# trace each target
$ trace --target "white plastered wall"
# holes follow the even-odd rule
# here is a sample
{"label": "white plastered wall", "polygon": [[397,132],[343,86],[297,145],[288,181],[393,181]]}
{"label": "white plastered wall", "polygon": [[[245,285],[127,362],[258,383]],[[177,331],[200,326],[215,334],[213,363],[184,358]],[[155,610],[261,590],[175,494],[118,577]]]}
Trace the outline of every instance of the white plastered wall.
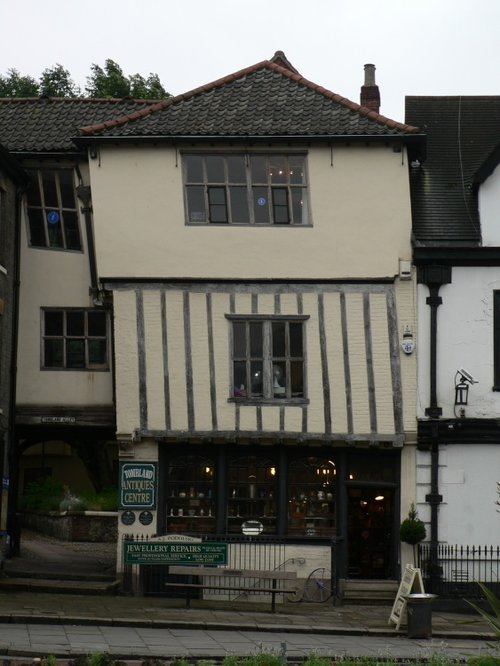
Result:
{"label": "white plastered wall", "polygon": [[259,278],[357,278],[394,277],[399,271],[398,258],[410,258],[410,236],[411,224],[407,167],[404,153],[393,152],[392,147],[379,145],[364,146],[358,145],[308,148],[308,186],[312,226],[302,227],[207,225],[199,226],[185,225],[181,155],[167,145],[135,147],[101,146],[99,160],[90,160],[99,275],[106,277],[211,277],[244,279]]}

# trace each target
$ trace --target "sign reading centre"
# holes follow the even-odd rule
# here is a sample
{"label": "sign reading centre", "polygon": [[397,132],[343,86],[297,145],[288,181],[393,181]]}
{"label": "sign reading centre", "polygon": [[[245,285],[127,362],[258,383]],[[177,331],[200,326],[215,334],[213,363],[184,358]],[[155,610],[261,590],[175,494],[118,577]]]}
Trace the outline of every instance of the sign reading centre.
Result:
{"label": "sign reading centre", "polygon": [[120,508],[125,509],[135,508],[136,509],[156,509],[157,472],[157,463],[121,463],[120,468]]}

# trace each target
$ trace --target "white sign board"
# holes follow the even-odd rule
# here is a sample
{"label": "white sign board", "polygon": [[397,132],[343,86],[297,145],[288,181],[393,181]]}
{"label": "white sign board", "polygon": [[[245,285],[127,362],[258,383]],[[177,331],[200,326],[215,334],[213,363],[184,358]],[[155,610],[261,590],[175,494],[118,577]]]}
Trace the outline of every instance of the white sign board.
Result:
{"label": "white sign board", "polygon": [[396,624],[396,629],[399,629],[402,619],[403,614],[406,608],[407,601],[406,596],[414,592],[419,593],[424,593],[424,587],[420,569],[407,564],[397,594],[391,613],[389,620],[389,624],[392,622]]}

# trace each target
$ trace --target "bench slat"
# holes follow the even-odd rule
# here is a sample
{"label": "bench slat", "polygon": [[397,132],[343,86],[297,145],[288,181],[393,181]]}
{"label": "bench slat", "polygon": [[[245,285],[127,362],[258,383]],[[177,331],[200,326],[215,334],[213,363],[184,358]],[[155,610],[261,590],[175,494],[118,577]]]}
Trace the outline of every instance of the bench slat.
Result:
{"label": "bench slat", "polygon": [[276,579],[277,580],[291,580],[297,578],[297,572],[285,571],[253,570],[223,568],[183,565],[169,565],[169,573],[180,575],[209,576],[217,576],[246,578]]}

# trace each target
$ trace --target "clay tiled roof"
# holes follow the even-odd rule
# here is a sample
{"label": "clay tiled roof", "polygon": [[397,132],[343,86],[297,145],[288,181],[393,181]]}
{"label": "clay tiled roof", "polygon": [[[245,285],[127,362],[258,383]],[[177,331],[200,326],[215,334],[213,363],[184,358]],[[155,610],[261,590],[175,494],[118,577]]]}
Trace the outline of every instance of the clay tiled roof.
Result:
{"label": "clay tiled roof", "polygon": [[104,137],[117,139],[157,137],[184,137],[331,136],[402,136],[416,133],[416,128],[387,118],[307,80],[295,71],[282,65],[288,62],[283,53],[271,61],[264,61],[184,94],[160,102],[154,105],[114,119],[96,123],[88,123],[81,131],[81,137]]}
{"label": "clay tiled roof", "polygon": [[125,99],[121,100],[103,99],[36,98],[0,98],[0,143],[13,153],[70,152],[77,149],[71,138],[78,133],[78,128],[89,123],[102,122],[151,105],[151,101]]}
{"label": "clay tiled roof", "polygon": [[498,163],[500,156],[500,96],[480,97],[449,96],[445,97],[406,97],[406,121],[421,127],[427,136],[427,158],[420,167],[411,169],[411,184],[413,219],[413,232],[416,245],[478,245],[481,241],[480,223],[478,206],[477,185],[489,175]]}

